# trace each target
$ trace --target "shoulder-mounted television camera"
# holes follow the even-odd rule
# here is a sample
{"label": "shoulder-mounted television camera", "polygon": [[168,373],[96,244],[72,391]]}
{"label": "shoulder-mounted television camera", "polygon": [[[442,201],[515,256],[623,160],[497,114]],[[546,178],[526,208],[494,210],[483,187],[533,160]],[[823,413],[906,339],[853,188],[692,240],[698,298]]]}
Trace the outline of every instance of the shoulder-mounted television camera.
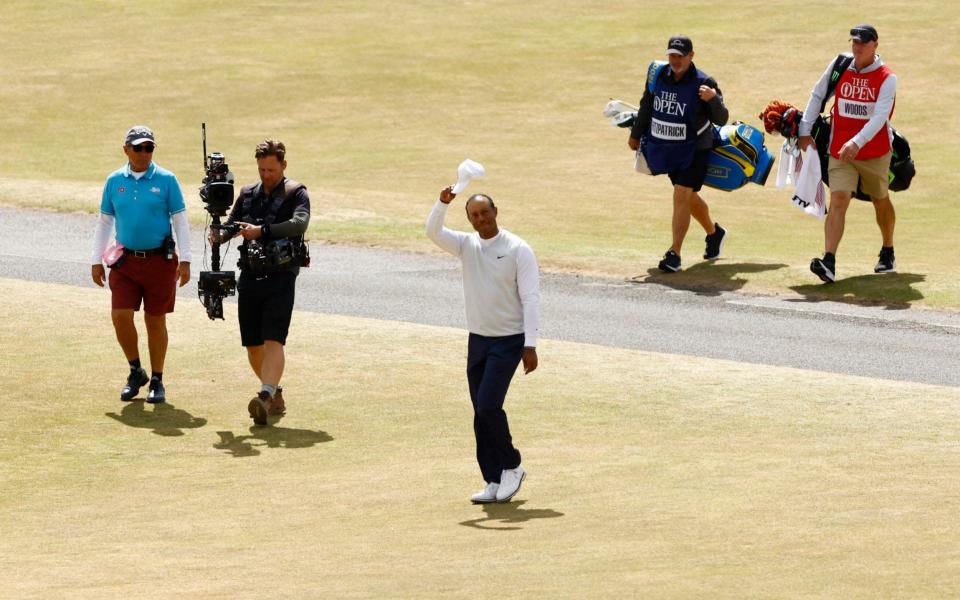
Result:
{"label": "shoulder-mounted television camera", "polygon": [[205,156],[204,160],[205,174],[200,191],[200,196],[208,213],[214,216],[225,216],[233,204],[234,194],[234,177],[223,154],[219,152],[213,152],[207,155],[205,148],[205,134],[204,137],[204,148]]}

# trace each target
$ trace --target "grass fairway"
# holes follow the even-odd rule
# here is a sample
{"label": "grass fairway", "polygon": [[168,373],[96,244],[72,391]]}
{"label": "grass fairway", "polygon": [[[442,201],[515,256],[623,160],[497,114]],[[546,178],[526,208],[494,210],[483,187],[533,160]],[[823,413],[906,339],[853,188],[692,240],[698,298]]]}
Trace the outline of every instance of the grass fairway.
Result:
{"label": "grass fairway", "polygon": [[106,291],[0,279],[0,315],[0,344],[5,349],[0,378],[0,482],[1,596],[13,598],[476,597],[506,590],[518,597],[940,597],[960,594],[960,552],[955,544],[960,512],[960,390],[606,348],[544,340],[539,372],[516,378],[507,407],[530,475],[516,503],[480,508],[466,502],[478,485],[464,377],[465,333],[450,329],[305,313],[295,314],[285,386],[291,413],[271,428],[251,428],[244,408],[255,387],[238,343],[234,305],[227,305],[227,322],[208,322],[199,307],[185,302],[171,318],[172,349],[166,369],[170,405],[155,408],[116,400],[124,366],[110,327]]}
{"label": "grass fairway", "polygon": [[[283,139],[289,146],[290,175],[308,184],[314,203],[313,238],[430,251],[420,228],[439,187],[452,182],[458,162],[468,156],[487,165],[488,177],[470,190],[492,193],[502,208],[502,224],[529,239],[545,268],[643,278],[669,245],[669,182],[634,174],[625,131],[612,128],[599,114],[609,96],[637,101],[648,60],[662,57],[667,37],[679,31],[693,36],[697,65],[718,79],[734,118],[752,122],[769,99],[783,98],[801,105],[832,55],[846,48],[848,27],[866,20],[879,27],[881,54],[901,77],[894,123],[911,141],[919,173],[911,189],[894,197],[898,210],[897,251],[902,285],[879,285],[857,278],[845,288],[819,286],[807,269],[809,258],[822,252],[822,224],[789,206],[790,192],[751,185],[735,193],[705,192],[715,218],[732,232],[723,269],[695,268],[675,279],[679,285],[726,289],[732,278],[746,291],[867,302],[891,301],[935,308],[960,308],[955,251],[960,212],[954,193],[960,182],[954,163],[960,147],[960,120],[951,117],[960,82],[948,75],[960,67],[955,28],[960,12],[955,2],[877,0],[866,6],[815,0],[789,10],[768,2],[733,0],[717,5],[700,1],[644,2],[622,7],[595,0],[574,3],[486,1],[472,2],[355,0],[206,3],[173,0],[160,3],[6,1],[0,28],[0,106],[0,203],[95,211],[104,175],[121,164],[120,139],[133,122],[148,122],[159,134],[158,162],[176,171],[188,192],[201,181],[199,123],[209,123],[212,149],[224,151],[242,183],[255,180],[252,146],[267,135]],[[841,279],[871,273],[880,244],[870,205],[855,203],[838,260]],[[701,254],[702,231],[693,226],[683,253],[686,268]],[[197,221],[201,212],[195,198],[190,207]],[[930,58],[930,39],[937,42],[936,58]]]}

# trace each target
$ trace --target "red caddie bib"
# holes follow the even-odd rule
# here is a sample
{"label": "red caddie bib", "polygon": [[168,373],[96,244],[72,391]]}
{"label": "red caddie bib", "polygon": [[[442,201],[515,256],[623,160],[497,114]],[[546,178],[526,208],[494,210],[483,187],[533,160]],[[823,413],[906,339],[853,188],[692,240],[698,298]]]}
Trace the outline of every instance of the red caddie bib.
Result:
{"label": "red caddie bib", "polygon": [[[831,110],[832,128],[832,139],[829,153],[835,158],[839,158],[840,148],[863,128],[868,120],[873,116],[879,91],[883,81],[893,72],[884,65],[874,71],[867,73],[858,73],[849,69],[842,74],[837,84],[835,92],[835,102]],[[892,106],[886,124],[859,151],[855,159],[866,160],[882,156],[890,151],[889,120],[893,113]]]}

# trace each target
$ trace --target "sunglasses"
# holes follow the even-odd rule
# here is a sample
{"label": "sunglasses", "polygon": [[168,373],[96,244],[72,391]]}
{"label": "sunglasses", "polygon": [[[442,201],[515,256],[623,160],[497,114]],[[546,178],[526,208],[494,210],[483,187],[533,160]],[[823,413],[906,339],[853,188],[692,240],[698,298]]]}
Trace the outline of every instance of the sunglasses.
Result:
{"label": "sunglasses", "polygon": [[131,147],[133,151],[138,153],[143,152],[151,153],[154,152],[155,144],[143,143],[138,145],[132,145]]}
{"label": "sunglasses", "polygon": [[875,40],[874,36],[872,32],[866,29],[855,28],[850,30],[850,35],[864,42],[870,42]]}

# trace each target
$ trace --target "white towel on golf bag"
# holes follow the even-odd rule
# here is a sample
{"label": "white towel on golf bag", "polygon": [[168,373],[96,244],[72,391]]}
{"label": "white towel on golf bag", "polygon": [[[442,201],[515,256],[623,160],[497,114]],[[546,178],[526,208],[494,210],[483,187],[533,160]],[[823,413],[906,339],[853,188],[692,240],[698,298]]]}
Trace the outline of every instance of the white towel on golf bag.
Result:
{"label": "white towel on golf bag", "polygon": [[797,160],[802,161],[796,180],[796,186],[795,193],[791,200],[792,204],[805,212],[820,219],[824,219],[826,214],[826,197],[821,172],[820,161],[815,145],[810,145]]}
{"label": "white towel on golf bag", "polygon": [[802,162],[798,145],[789,141],[784,141],[778,161],[778,172],[776,182],[777,189],[790,185],[796,185],[798,173]]}
{"label": "white towel on golf bag", "polygon": [[645,157],[639,149],[636,152],[635,170],[639,173],[648,175],[652,175],[652,173],[646,162]]}

